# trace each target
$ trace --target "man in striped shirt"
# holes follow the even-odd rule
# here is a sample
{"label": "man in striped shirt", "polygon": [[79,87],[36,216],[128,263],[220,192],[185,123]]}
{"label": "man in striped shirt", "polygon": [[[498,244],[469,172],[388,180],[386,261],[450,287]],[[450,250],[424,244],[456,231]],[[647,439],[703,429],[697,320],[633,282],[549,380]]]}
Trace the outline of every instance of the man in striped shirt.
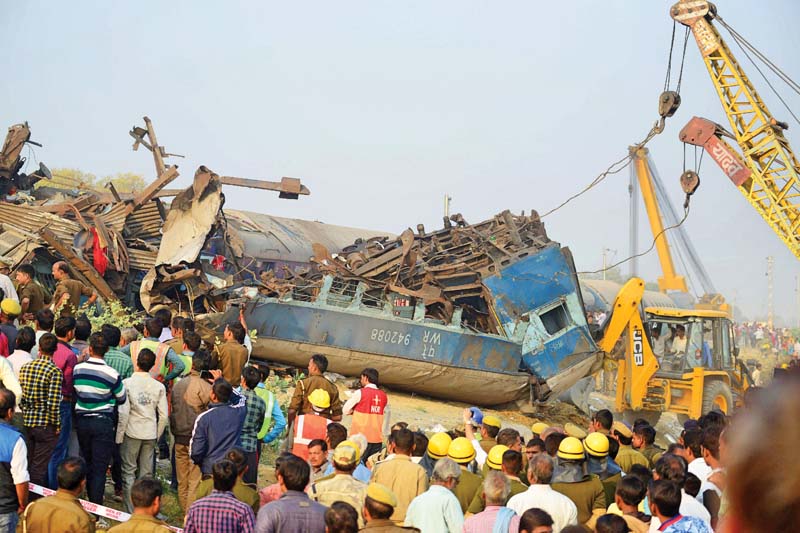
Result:
{"label": "man in striped shirt", "polygon": [[119,373],[106,363],[103,358],[108,350],[108,344],[101,333],[93,333],[89,339],[89,358],[84,362],[76,365],[73,373],[75,394],[77,401],[75,410],[78,438],[81,450],[88,466],[87,483],[87,492],[91,502],[102,505],[107,469],[110,462],[115,439],[114,407],[126,401],[125,388]]}

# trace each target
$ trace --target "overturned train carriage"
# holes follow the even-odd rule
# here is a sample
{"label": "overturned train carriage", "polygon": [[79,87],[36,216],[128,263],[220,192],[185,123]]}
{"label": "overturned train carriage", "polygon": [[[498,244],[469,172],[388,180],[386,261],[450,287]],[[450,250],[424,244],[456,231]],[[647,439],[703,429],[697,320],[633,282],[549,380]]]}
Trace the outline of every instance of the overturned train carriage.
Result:
{"label": "overturned train carriage", "polygon": [[364,367],[379,368],[382,383],[392,388],[485,405],[552,398],[597,367],[599,356],[585,320],[578,283],[569,250],[548,239],[538,215],[516,216],[506,211],[480,224],[468,225],[458,216],[442,230],[427,234],[420,225],[416,234],[407,229],[398,239],[370,239],[332,254],[320,244],[314,246],[313,268],[288,280],[268,277],[261,280],[260,286],[240,289],[241,298],[226,312],[212,317],[216,323],[238,319],[238,305],[244,305],[248,328],[258,330],[253,352],[255,358],[304,367],[312,353],[326,354],[332,371],[357,376]]}

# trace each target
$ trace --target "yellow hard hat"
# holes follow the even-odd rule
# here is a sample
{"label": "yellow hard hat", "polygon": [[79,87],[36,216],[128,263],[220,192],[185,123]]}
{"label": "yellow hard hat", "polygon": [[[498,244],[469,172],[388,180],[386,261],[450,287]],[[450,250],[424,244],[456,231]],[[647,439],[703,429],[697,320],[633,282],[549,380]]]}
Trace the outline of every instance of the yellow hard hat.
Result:
{"label": "yellow hard hat", "polygon": [[308,397],[308,401],[314,406],[320,409],[326,409],[330,407],[330,395],[326,390],[322,389],[315,389],[310,393]]}
{"label": "yellow hard hat", "polygon": [[462,464],[468,464],[475,458],[476,452],[471,442],[466,437],[458,437],[451,442],[448,448],[448,457],[457,463]]}
{"label": "yellow hard hat", "polygon": [[427,452],[430,457],[437,460],[447,456],[449,447],[453,439],[447,433],[441,432],[431,436],[428,443]]}
{"label": "yellow hard hat", "polygon": [[604,434],[597,432],[593,432],[588,435],[583,442],[586,452],[590,455],[596,457],[606,457],[609,452],[609,443],[608,439]]}
{"label": "yellow hard hat", "polygon": [[501,422],[499,418],[493,415],[487,415],[483,417],[482,424],[485,426],[490,426],[498,428],[502,427],[501,426]]}
{"label": "yellow hard hat", "polygon": [[541,435],[542,432],[549,427],[551,427],[549,425],[543,422],[535,422],[531,427],[531,431],[536,435]]}
{"label": "yellow hard hat", "polygon": [[569,422],[564,425],[565,433],[569,436],[574,437],[580,440],[586,438],[587,432],[577,425],[573,423]]}
{"label": "yellow hard hat", "polygon": [[487,457],[486,464],[490,469],[496,470],[500,470],[502,465],[502,459],[505,452],[509,450],[508,446],[502,445],[494,445],[490,450]]}
{"label": "yellow hard hat", "polygon": [[5,315],[12,317],[16,317],[20,315],[22,311],[20,304],[15,300],[9,298],[5,298],[0,303],[0,308]]}
{"label": "yellow hard hat", "polygon": [[584,459],[584,450],[583,445],[580,440],[574,437],[566,437],[561,441],[556,455],[560,458],[568,460],[580,460]]}

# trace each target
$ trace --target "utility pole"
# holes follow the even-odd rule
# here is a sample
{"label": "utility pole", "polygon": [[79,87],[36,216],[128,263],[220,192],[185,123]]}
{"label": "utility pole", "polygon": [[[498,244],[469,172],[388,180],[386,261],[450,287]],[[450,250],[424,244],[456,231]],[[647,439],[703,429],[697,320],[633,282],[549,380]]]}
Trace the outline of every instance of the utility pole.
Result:
{"label": "utility pole", "polygon": [[616,254],[616,250],[610,249],[604,246],[602,249],[602,279],[606,281],[606,272],[608,260],[608,253]]}
{"label": "utility pole", "polygon": [[772,329],[774,320],[774,257],[768,255],[767,260],[768,296],[768,314],[767,323],[769,328]]}
{"label": "utility pole", "polygon": [[635,165],[630,165],[630,172],[628,189],[629,195],[629,256],[632,258],[630,262],[630,277],[636,277],[638,273],[638,203],[639,199],[638,182]]}
{"label": "utility pole", "polygon": [[444,199],[444,217],[449,219],[450,213],[450,204],[452,200],[452,197],[448,195],[450,194],[445,194]]}

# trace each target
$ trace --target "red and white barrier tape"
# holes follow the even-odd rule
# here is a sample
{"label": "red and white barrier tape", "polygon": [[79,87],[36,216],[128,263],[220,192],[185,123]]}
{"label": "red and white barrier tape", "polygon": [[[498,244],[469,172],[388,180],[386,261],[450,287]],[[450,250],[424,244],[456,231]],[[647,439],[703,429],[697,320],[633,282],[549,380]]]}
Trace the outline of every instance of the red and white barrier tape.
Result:
{"label": "red and white barrier tape", "polygon": [[[93,503],[79,498],[80,505],[88,512],[102,517],[111,519],[120,522],[125,522],[129,520],[131,516],[129,513]],[[56,493],[54,490],[29,482],[29,491],[43,496],[50,496]],[[169,529],[178,533],[183,533],[183,529],[171,526],[167,526]]]}

